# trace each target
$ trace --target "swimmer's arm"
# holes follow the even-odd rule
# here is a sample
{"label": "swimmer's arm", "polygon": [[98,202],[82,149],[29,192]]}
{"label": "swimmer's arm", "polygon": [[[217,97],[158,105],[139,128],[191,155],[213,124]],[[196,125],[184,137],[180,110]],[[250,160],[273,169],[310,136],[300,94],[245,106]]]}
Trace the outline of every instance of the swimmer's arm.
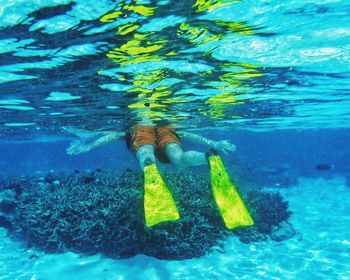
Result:
{"label": "swimmer's arm", "polygon": [[209,147],[223,152],[228,155],[228,152],[232,152],[236,150],[236,146],[228,141],[226,140],[215,141],[201,136],[200,135],[182,131],[177,131],[176,133],[179,137],[195,143],[202,144],[203,144]]}
{"label": "swimmer's arm", "polygon": [[126,135],[125,134],[124,132],[110,132],[90,143],[84,143],[84,142],[80,140],[76,140],[72,142],[67,150],[67,154],[78,154],[90,151],[98,147],[109,143],[116,140]]}
{"label": "swimmer's arm", "polygon": [[182,139],[184,139],[195,143],[202,144],[206,145],[210,147],[215,141],[209,139],[201,136],[197,134],[181,131],[176,131],[176,134]]}

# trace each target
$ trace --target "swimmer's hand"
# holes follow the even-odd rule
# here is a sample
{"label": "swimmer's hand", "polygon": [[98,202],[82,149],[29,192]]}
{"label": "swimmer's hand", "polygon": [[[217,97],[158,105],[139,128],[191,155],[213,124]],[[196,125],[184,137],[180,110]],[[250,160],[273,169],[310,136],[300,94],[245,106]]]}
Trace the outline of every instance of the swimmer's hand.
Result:
{"label": "swimmer's hand", "polygon": [[74,140],[66,150],[67,154],[71,155],[75,155],[86,152],[90,150],[91,150],[91,145],[88,145],[83,142],[80,140]]}
{"label": "swimmer's hand", "polygon": [[236,146],[230,142],[226,140],[222,140],[218,141],[212,141],[212,143],[210,143],[210,147],[214,149],[215,150],[220,151],[227,155],[230,153],[228,152],[234,152],[236,150]]}

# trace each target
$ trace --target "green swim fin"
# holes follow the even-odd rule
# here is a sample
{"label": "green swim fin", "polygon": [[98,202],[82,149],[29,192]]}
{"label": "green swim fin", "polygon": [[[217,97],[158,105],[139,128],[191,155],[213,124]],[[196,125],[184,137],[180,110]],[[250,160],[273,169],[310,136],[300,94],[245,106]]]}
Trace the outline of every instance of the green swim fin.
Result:
{"label": "green swim fin", "polygon": [[231,181],[229,176],[227,172],[219,155],[211,155],[208,157],[210,168],[210,172],[211,184],[213,195],[219,211],[223,219],[225,224],[228,229],[233,229],[237,227],[244,226],[250,226],[254,224],[254,223],[245,205],[235,187]]}
{"label": "green swim fin", "polygon": [[180,216],[174,200],[168,188],[163,180],[160,175],[155,164],[151,164],[144,167],[144,206],[146,225],[147,227],[151,227],[161,222],[176,220],[180,218]]}

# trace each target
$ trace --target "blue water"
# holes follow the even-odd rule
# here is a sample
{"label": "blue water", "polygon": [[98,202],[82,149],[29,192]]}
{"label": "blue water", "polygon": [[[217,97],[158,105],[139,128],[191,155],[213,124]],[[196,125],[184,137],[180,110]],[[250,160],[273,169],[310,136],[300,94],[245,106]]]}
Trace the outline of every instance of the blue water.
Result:
{"label": "blue water", "polygon": [[[79,129],[91,134],[112,131],[123,131],[132,124],[146,121],[155,125],[167,122],[177,127],[214,140],[226,139],[237,146],[237,150],[222,158],[240,188],[261,188],[280,192],[288,202],[292,215],[289,221],[297,231],[296,237],[281,242],[267,241],[243,245],[234,236],[225,242],[225,252],[213,251],[200,258],[180,261],[164,261],[140,255],[127,260],[115,260],[100,255],[86,256],[75,253],[47,254],[10,238],[5,230],[1,232],[0,279],[71,279],[73,272],[77,279],[251,279],[348,279],[350,274],[350,232],[348,228],[350,197],[350,32],[350,2],[343,0],[258,0],[126,1],[56,0],[0,0],[0,177],[42,176],[48,172],[65,172],[93,170],[140,170],[135,157],[128,151],[123,140],[115,141],[86,153],[71,156],[65,151],[77,137],[71,130]],[[207,152],[207,147],[183,141],[183,149]],[[194,172],[208,172],[207,166],[189,168]],[[162,170],[173,169],[171,165],[159,165]],[[30,258],[35,253],[39,258]]]}

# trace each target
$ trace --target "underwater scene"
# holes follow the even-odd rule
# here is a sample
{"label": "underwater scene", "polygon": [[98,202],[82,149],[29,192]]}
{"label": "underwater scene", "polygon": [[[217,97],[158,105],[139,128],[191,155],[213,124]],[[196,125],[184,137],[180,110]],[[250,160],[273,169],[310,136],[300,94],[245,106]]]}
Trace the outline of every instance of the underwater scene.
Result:
{"label": "underwater scene", "polygon": [[350,2],[345,0],[157,0],[0,0],[0,280],[103,279],[335,279],[350,280]]}

